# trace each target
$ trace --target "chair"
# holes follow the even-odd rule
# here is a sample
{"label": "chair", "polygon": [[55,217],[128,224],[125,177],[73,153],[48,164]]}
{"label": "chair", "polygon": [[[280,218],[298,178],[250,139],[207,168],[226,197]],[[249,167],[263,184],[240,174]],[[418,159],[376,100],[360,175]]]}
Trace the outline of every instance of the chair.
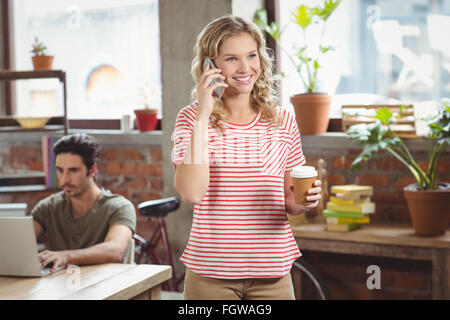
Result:
{"label": "chair", "polygon": [[[155,226],[151,233],[150,237],[144,238],[136,234],[132,235],[136,243],[138,256],[137,256],[136,263],[170,265],[174,273],[171,279],[162,285],[164,290],[177,291],[184,278],[184,272],[177,274],[174,272],[175,268],[172,252],[170,245],[169,237],[164,219],[169,213],[178,210],[181,201],[175,197],[169,197],[167,198],[147,201],[139,204],[138,208],[142,216],[145,216],[152,220],[155,224]],[[156,249],[159,244],[163,249],[157,252]]]}

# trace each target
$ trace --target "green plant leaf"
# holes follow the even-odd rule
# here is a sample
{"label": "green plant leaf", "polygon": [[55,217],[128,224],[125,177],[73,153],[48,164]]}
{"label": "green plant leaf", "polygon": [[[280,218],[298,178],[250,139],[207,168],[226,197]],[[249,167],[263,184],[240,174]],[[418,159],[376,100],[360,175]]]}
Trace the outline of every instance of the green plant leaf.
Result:
{"label": "green plant leaf", "polygon": [[277,81],[283,79],[285,77],[285,73],[284,72],[280,72],[282,73],[273,74],[272,79],[273,81]]}
{"label": "green plant leaf", "polygon": [[360,153],[355,159],[350,166],[350,169],[349,167],[350,172],[353,172],[360,168],[361,163],[364,161],[364,157],[362,153]]}
{"label": "green plant leaf", "polygon": [[297,7],[295,12],[291,12],[295,19],[295,21],[301,28],[305,29],[311,24],[312,20],[312,15],[310,9],[305,5],[301,5]]}
{"label": "green plant leaf", "polygon": [[331,46],[325,47],[321,45],[320,44],[319,48],[322,54],[323,53],[327,53],[329,51],[333,51],[334,49],[335,48]]}
{"label": "green plant leaf", "polygon": [[304,63],[307,63],[312,59],[307,57],[306,52],[307,46],[300,48],[297,51],[297,56],[300,61]]}
{"label": "green plant leaf", "polygon": [[257,9],[255,13],[253,18],[253,22],[262,30],[265,31],[268,25],[267,11],[264,9]]}
{"label": "green plant leaf", "polygon": [[357,125],[352,125],[349,129],[347,133],[351,138],[357,141],[361,144],[364,144],[369,141],[370,136],[371,136],[374,129],[365,124],[355,124]]}
{"label": "green plant leaf", "polygon": [[384,107],[385,108],[380,108],[377,110],[375,118],[381,121],[382,124],[388,124],[393,115],[391,111],[388,108]]}
{"label": "green plant leaf", "polygon": [[352,172],[359,168],[361,163],[368,160],[375,154],[378,152],[378,145],[376,144],[367,144],[363,149],[363,150],[357,157],[353,162],[350,167],[350,171]]}
{"label": "green plant leaf", "polygon": [[280,27],[274,22],[272,22],[269,26],[268,22],[268,18],[266,9],[257,9],[255,13],[253,18],[253,22],[263,31],[270,35],[278,44],[281,31],[280,33]]}
{"label": "green plant leaf", "polygon": [[350,171],[353,171],[359,168],[361,162],[369,160],[372,157],[376,155],[379,150],[386,150],[395,146],[400,140],[396,137],[390,137],[386,138],[386,131],[383,130],[379,121],[375,123],[367,124],[357,124],[350,127],[347,133],[350,137],[364,146],[363,150],[354,161],[350,167]]}
{"label": "green plant leaf", "polygon": [[445,139],[450,137],[450,108],[447,103],[444,102],[444,106],[438,112],[428,123],[428,126],[430,130],[430,138]]}
{"label": "green plant leaf", "polygon": [[323,20],[325,21],[328,19],[338,6],[340,4],[341,0],[327,0],[326,2],[325,0],[324,7],[322,8],[318,7],[314,8],[314,13]]}
{"label": "green plant leaf", "polygon": [[404,112],[406,108],[407,110],[407,105],[402,105],[400,106],[400,110],[399,112],[396,116],[397,119],[401,118],[403,116],[403,112]]}
{"label": "green plant leaf", "polygon": [[277,42],[279,42],[280,29],[278,25],[274,22],[272,22],[270,26],[267,27],[266,32]]}
{"label": "green plant leaf", "polygon": [[314,69],[317,70],[322,67],[321,66],[317,61],[318,60],[314,60],[313,65]]}
{"label": "green plant leaf", "polygon": [[43,43],[44,42],[40,42],[37,36],[35,36],[35,41],[32,45],[32,50],[29,52],[34,53],[35,56],[41,55],[45,55],[45,50],[46,52],[47,48]]}

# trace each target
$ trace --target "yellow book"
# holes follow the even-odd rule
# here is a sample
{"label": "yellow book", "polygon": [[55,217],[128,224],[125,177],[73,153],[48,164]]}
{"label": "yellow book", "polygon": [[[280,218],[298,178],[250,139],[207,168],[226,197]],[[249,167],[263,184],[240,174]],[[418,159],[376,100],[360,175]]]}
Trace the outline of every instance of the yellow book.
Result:
{"label": "yellow book", "polygon": [[330,231],[346,232],[358,229],[362,225],[356,224],[327,224],[327,230]]}
{"label": "yellow book", "polygon": [[371,186],[351,185],[336,185],[331,187],[331,193],[336,194],[348,194],[362,196],[372,196],[373,194],[373,187]]}
{"label": "yellow book", "polygon": [[364,218],[356,218],[336,217],[328,217],[326,218],[326,222],[329,224],[366,224],[370,223],[370,219],[369,216],[365,216]]}
{"label": "yellow book", "polygon": [[361,196],[357,194],[348,194],[337,193],[334,197],[341,200],[356,200],[361,198],[363,196]]}
{"label": "yellow book", "polygon": [[335,196],[331,196],[330,198],[330,202],[333,202],[338,204],[347,205],[356,205],[370,202],[370,196],[365,196],[360,198],[354,199],[342,199],[342,197]]}
{"label": "yellow book", "polygon": [[375,213],[375,203],[372,202],[364,203],[357,205],[343,205],[332,202],[328,202],[327,205],[327,209],[335,211],[350,212],[355,212],[359,213],[368,214]]}
{"label": "yellow book", "polygon": [[325,209],[322,214],[326,217],[330,217],[347,218],[364,218],[366,215],[362,213],[354,212],[332,211],[334,210]]}

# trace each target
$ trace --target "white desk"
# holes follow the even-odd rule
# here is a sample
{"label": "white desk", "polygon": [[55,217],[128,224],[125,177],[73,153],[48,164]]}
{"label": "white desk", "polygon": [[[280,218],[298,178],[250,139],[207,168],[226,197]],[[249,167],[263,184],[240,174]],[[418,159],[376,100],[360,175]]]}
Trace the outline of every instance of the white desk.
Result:
{"label": "white desk", "polygon": [[107,299],[116,300],[141,299],[160,299],[161,284],[171,278],[172,270],[171,266],[159,265],[106,264],[101,265],[83,266],[78,269],[76,267],[67,269],[45,277],[39,278],[9,277],[0,277],[0,299],[50,300],[103,300]]}

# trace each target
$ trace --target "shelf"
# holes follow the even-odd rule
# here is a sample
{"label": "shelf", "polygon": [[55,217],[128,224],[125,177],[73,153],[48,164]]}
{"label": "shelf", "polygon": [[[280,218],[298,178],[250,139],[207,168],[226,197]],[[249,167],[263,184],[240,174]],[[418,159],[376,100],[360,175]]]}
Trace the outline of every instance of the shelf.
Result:
{"label": "shelf", "polygon": [[0,80],[22,80],[29,79],[52,78],[57,78],[61,81],[65,81],[65,72],[61,70],[51,70],[29,71],[14,71],[0,70]]}
{"label": "shelf", "polygon": [[42,128],[34,129],[26,129],[19,127],[0,127],[0,133],[13,132],[36,132],[55,131],[64,131],[65,128],[64,125],[47,125]]}
{"label": "shelf", "polygon": [[51,117],[46,125],[42,128],[32,129],[28,129],[22,128],[15,118],[16,117],[10,116],[0,117],[0,133],[5,132],[33,132],[40,131],[38,132],[45,131],[58,131],[65,130],[64,122],[65,118],[64,116],[55,117]]}
{"label": "shelf", "polygon": [[7,186],[15,186],[38,185],[45,185],[45,175],[42,171],[37,173],[15,174],[1,174],[0,177],[0,186],[6,187]]}
{"label": "shelf", "polygon": [[0,194],[3,193],[11,193],[28,192],[32,192],[51,191],[57,191],[54,189],[50,189],[48,188],[44,185],[23,185],[21,186],[0,186]]}
{"label": "shelf", "polygon": [[4,117],[0,118],[0,132],[19,132],[42,131],[56,131],[63,130],[66,136],[68,132],[69,126],[67,118],[67,98],[66,77],[66,73],[61,70],[50,70],[28,71],[0,70],[0,80],[8,81],[13,80],[39,79],[46,78],[57,78],[62,83],[63,89],[63,99],[64,115],[61,117],[52,117],[47,125],[42,128],[36,129],[22,129],[13,116]]}

